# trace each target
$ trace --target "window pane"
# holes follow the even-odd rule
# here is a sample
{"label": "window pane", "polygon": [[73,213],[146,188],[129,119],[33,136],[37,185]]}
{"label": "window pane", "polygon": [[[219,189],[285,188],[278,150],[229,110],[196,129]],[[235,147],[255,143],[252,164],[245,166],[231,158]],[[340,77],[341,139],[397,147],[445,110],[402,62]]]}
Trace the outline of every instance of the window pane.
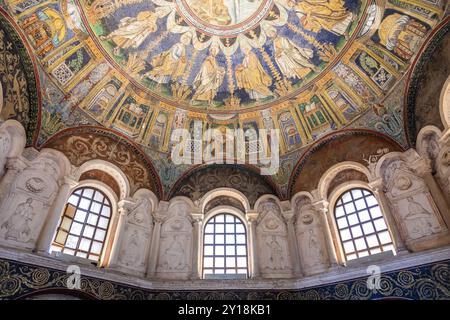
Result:
{"label": "window pane", "polygon": [[61,228],[65,230],[69,230],[70,228],[70,226],[72,222],[72,220],[66,217],[64,217],[62,222],[61,224]]}
{"label": "window pane", "polygon": [[218,255],[223,255],[221,256],[225,255],[225,251],[224,246],[216,246],[215,249],[215,254]]}
{"label": "window pane", "polygon": [[363,224],[363,228],[364,232],[366,235],[369,234],[373,233],[376,230],[374,230],[372,222],[368,222],[368,223]]}
{"label": "window pane", "polygon": [[344,228],[348,226],[347,220],[344,216],[344,218],[337,219],[338,228],[340,229]]}
{"label": "window pane", "polygon": [[79,208],[86,210],[88,210],[91,202],[90,200],[83,198],[80,201]]}
{"label": "window pane", "polygon": [[78,203],[79,199],[79,197],[78,196],[73,194],[73,195],[70,196],[68,202],[70,204],[71,204],[76,207]]}
{"label": "window pane", "polygon": [[87,223],[93,225],[97,225],[98,218],[99,216],[95,214],[91,213],[92,214],[89,214],[87,221]]}
{"label": "window pane", "polygon": [[101,210],[102,205],[100,203],[94,202],[93,201],[90,211],[94,213],[99,214]]}
{"label": "window pane", "polygon": [[362,197],[363,195],[361,191],[361,189],[354,189],[350,192],[352,192],[353,198],[354,199],[356,200],[357,199]]}
{"label": "window pane", "polygon": [[208,224],[205,228],[205,233],[213,233],[214,231],[214,225],[210,224]]}
{"label": "window pane", "polygon": [[224,233],[224,225],[222,224],[216,224],[215,228],[215,232],[218,233]]}
{"label": "window pane", "polygon": [[109,207],[105,205],[104,205],[102,209],[102,212],[101,213],[103,216],[110,217],[111,210],[110,207]]}
{"label": "window pane", "polygon": [[98,191],[96,191],[94,198],[94,200],[99,202],[103,202],[104,196]]}
{"label": "window pane", "polygon": [[349,224],[352,225],[358,224],[359,222],[357,215],[358,214],[352,214],[347,217],[348,219]]}
{"label": "window pane", "polygon": [[358,211],[358,215],[361,222],[369,221],[371,219],[369,214],[368,210],[363,210],[359,212]]}
{"label": "window pane", "polygon": [[83,225],[80,223],[74,222],[71,227],[70,232],[71,233],[76,235],[80,235],[82,230]]}
{"label": "window pane", "polygon": [[337,207],[335,211],[335,215],[336,217],[340,217],[344,215],[345,214],[344,210],[342,206],[338,207]]}
{"label": "window pane", "polygon": [[354,238],[356,238],[362,236],[362,230],[360,226],[358,225],[356,226],[351,228],[351,232]]}
{"label": "window pane", "polygon": [[378,219],[374,221],[374,224],[377,231],[382,231],[386,229],[387,229],[387,227],[384,221],[384,219]]}
{"label": "window pane", "polygon": [[204,255],[213,255],[213,249],[214,247],[209,245],[207,246],[205,246],[204,249]]}
{"label": "window pane", "polygon": [[349,229],[345,229],[340,231],[341,238],[343,241],[348,240],[352,237],[351,236]]}
{"label": "window pane", "polygon": [[85,222],[85,220],[87,213],[83,211],[79,210],[78,210],[75,216],[75,220],[83,223]]}
{"label": "window pane", "polygon": [[[235,244],[235,237],[234,233],[233,235],[228,235],[227,233],[226,238],[226,243],[229,244]],[[245,239],[245,236],[241,236],[244,237]]]}
{"label": "window pane", "polygon": [[95,240],[103,241],[105,239],[106,233],[104,230],[97,229],[96,233],[95,234]]}
{"label": "window pane", "polygon": [[75,249],[77,246],[78,240],[79,238],[75,236],[69,235],[67,239],[66,246],[67,247],[73,249]]}
{"label": "window pane", "polygon": [[109,219],[108,219],[104,217],[100,217],[100,219],[98,223],[98,227],[105,229],[108,227]]}
{"label": "window pane", "polygon": [[233,224],[227,224],[226,227],[226,233],[230,234],[234,234],[235,225]]}
{"label": "window pane", "polygon": [[218,275],[223,274],[231,275],[236,274],[247,274],[247,247],[245,227],[240,219],[230,214],[219,214],[210,219],[205,226],[204,242],[203,275],[214,274]]}
{"label": "window pane", "polygon": [[236,255],[236,248],[233,244],[233,246],[227,246],[226,249],[226,255],[228,256],[232,256]]}
{"label": "window pane", "polygon": [[90,238],[92,238],[95,230],[95,228],[91,226],[85,226],[83,233],[83,236]]}
{"label": "window pane", "polygon": [[80,249],[84,251],[88,251],[91,243],[91,240],[89,240],[85,238],[83,238],[80,243]]}
{"label": "window pane", "polygon": [[82,196],[88,198],[88,199],[92,199],[92,198],[94,191],[93,189],[87,188],[85,189],[84,190]]}

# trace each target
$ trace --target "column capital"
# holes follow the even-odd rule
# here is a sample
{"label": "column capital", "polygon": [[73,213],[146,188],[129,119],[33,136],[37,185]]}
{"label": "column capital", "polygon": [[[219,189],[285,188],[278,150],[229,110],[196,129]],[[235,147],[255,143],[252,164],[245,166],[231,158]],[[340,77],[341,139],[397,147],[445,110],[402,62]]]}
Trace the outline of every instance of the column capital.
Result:
{"label": "column capital", "polygon": [[295,216],[295,214],[294,210],[290,209],[290,210],[283,211],[282,214],[283,217],[286,222],[289,222],[293,220]]}
{"label": "column capital", "polygon": [[368,183],[368,184],[370,188],[373,192],[384,192],[384,183],[382,178],[380,177]]}
{"label": "column capital", "polygon": [[423,178],[425,176],[432,173],[431,164],[431,159],[419,158],[408,165],[408,167],[414,171],[417,175]]}
{"label": "column capital", "polygon": [[327,214],[329,205],[329,202],[326,200],[321,199],[321,200],[316,201],[312,203],[313,208],[318,211],[322,213]]}
{"label": "column capital", "polygon": [[28,167],[26,160],[21,157],[15,157],[11,158],[8,158],[6,164],[7,171],[8,170],[15,170],[20,171]]}
{"label": "column capital", "polygon": [[248,210],[246,214],[247,220],[249,223],[253,223],[257,221],[259,214],[260,213],[255,210]]}

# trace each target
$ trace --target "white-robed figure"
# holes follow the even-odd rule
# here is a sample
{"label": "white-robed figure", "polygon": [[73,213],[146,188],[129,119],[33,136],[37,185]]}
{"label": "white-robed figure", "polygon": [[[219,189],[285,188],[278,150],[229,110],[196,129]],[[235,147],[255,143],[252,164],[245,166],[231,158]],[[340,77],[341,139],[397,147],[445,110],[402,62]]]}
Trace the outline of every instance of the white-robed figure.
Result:
{"label": "white-robed figure", "polygon": [[170,49],[159,54],[151,60],[151,63],[154,68],[144,75],[161,84],[166,84],[171,80],[176,81],[179,77],[183,75],[187,64],[186,51],[186,46],[190,44],[191,37],[188,33],[181,35],[180,42],[176,44]]}
{"label": "white-robed figure", "polygon": [[275,60],[284,76],[288,78],[295,78],[302,79],[313,70],[317,71],[318,68],[313,64],[311,60],[314,54],[312,49],[299,47],[290,40],[286,38],[278,36],[276,29],[271,29],[267,35],[273,40]]}
{"label": "white-robed figure", "polygon": [[194,80],[193,85],[196,91],[192,99],[202,101],[207,101],[210,105],[218,90],[222,83],[225,74],[225,70],[217,64],[216,57],[220,49],[216,46],[212,46],[210,49],[210,55],[204,60],[201,68]]}
{"label": "white-robed figure", "polygon": [[154,11],[142,11],[135,17],[124,17],[120,22],[117,29],[110,33],[109,35],[100,37],[101,40],[108,40],[113,41],[117,45],[116,50],[120,48],[124,49],[131,48],[138,48],[150,34],[157,30],[157,20],[165,14],[163,10],[156,10]]}

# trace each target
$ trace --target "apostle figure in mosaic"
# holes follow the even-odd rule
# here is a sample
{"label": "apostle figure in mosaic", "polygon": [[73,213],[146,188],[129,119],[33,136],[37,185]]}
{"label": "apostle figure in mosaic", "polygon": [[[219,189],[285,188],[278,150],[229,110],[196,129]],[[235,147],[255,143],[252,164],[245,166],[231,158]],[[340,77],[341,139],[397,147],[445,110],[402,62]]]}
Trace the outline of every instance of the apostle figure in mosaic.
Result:
{"label": "apostle figure in mosaic", "polygon": [[287,78],[295,78],[302,79],[313,70],[316,71],[318,68],[311,62],[314,54],[312,49],[299,47],[289,39],[279,36],[276,30],[272,28],[268,33],[269,38],[273,39],[275,59],[283,75]]}
{"label": "apostle figure in mosaic", "polygon": [[236,76],[237,84],[238,88],[243,89],[247,91],[251,99],[258,100],[272,95],[272,92],[269,88],[272,82],[272,78],[267,74],[262,65],[258,59],[257,55],[252,51],[250,47],[245,47],[243,50],[245,56],[243,62],[236,69]]}
{"label": "apostle figure in mosaic", "polygon": [[301,0],[297,3],[294,1],[290,1],[288,5],[294,9],[299,17],[303,27],[309,31],[318,32],[323,29],[339,35],[345,35],[354,15],[345,8],[343,0]]}
{"label": "apostle figure in mosaic", "polygon": [[120,22],[117,29],[110,33],[109,35],[100,37],[101,40],[109,40],[115,43],[117,47],[122,49],[137,48],[143,43],[147,36],[157,30],[157,25],[156,23],[158,18],[162,12],[160,11],[152,12],[154,11],[142,11],[135,17],[124,17]]}
{"label": "apostle figure in mosaic", "polygon": [[207,101],[209,105],[211,104],[213,99],[216,95],[219,88],[223,81],[224,76],[225,72],[224,68],[219,66],[216,60],[216,57],[220,49],[216,46],[212,46],[210,49],[210,55],[204,60],[200,70],[194,80],[193,84],[196,91],[192,100]]}
{"label": "apostle figure in mosaic", "polygon": [[159,54],[153,58],[151,62],[153,69],[146,73],[146,76],[155,81],[161,84],[166,84],[171,80],[176,81],[183,73],[186,67],[187,62],[186,55],[186,46],[190,44],[191,36],[187,33],[180,36],[180,42],[176,44],[170,49]]}

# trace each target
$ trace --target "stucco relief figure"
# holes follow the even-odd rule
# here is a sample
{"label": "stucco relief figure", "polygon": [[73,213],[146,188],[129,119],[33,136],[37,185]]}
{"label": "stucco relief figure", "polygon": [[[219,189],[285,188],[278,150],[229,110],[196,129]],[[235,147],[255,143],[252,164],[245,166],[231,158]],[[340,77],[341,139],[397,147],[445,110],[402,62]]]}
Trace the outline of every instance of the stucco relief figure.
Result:
{"label": "stucco relief figure", "polygon": [[275,270],[282,270],[286,268],[284,253],[283,249],[278,241],[276,236],[272,236],[268,242],[267,241],[267,245],[270,251],[269,260],[269,268]]}
{"label": "stucco relief figure", "polygon": [[121,20],[118,28],[106,36],[101,36],[100,39],[113,41],[117,45],[116,54],[118,48],[124,49],[133,48],[138,48],[144,41],[149,34],[154,32],[158,29],[156,23],[159,16],[159,12],[147,11],[142,11],[135,17],[126,17]]}
{"label": "stucco relief figure", "polygon": [[185,33],[180,38],[180,42],[176,44],[170,49],[159,54],[152,59],[151,64],[154,68],[145,74],[145,76],[161,84],[166,84],[171,80],[176,81],[179,77],[183,75],[185,69],[187,64],[186,51],[186,46],[190,44],[191,38],[190,34]]}
{"label": "stucco relief figure", "polygon": [[182,244],[180,240],[178,235],[174,235],[173,240],[170,245],[165,251],[166,262],[165,263],[167,268],[173,270],[181,270],[185,269],[186,266],[185,261],[185,252]]}
{"label": "stucco relief figure", "polygon": [[249,95],[251,99],[258,100],[273,95],[272,91],[269,88],[272,82],[272,78],[267,74],[255,53],[253,53],[249,47],[243,49],[245,56],[243,62],[236,69],[236,73],[237,87],[246,90]]}
{"label": "stucco relief figure", "polygon": [[268,32],[268,36],[273,40],[275,59],[283,75],[288,78],[295,78],[302,79],[312,71],[318,70],[311,60],[314,54],[313,50],[308,48],[302,48],[298,46],[289,39],[277,35],[277,30],[273,29]]}
{"label": "stucco relief figure", "polygon": [[33,220],[34,216],[34,210],[31,204],[32,204],[33,200],[29,197],[26,201],[18,205],[14,213],[10,216],[8,220],[1,225],[1,229],[6,229],[5,239],[11,239],[22,242],[26,242],[30,240],[31,232],[31,228],[30,224]]}
{"label": "stucco relief figure", "polygon": [[210,105],[218,90],[222,83],[224,78],[225,72],[224,68],[220,67],[216,61],[216,57],[219,52],[219,47],[211,47],[210,51],[210,55],[205,59],[199,72],[195,78],[193,84],[196,91],[192,99],[202,101],[207,101]]}
{"label": "stucco relief figure", "polygon": [[425,209],[419,202],[415,201],[413,197],[408,197],[408,214],[404,217],[407,229],[412,239],[415,239],[430,235],[441,231],[441,227],[434,217],[432,213]]}
{"label": "stucco relief figure", "polygon": [[323,258],[324,254],[322,245],[320,241],[317,237],[313,228],[308,230],[308,235],[309,239],[308,244],[309,249],[307,252],[307,254],[309,258],[309,263],[310,265],[314,265],[323,263]]}
{"label": "stucco relief figure", "polygon": [[139,251],[139,247],[140,239],[139,234],[137,230],[134,230],[134,231],[129,237],[124,247],[121,251],[121,256],[120,260],[124,265],[137,267],[137,265],[140,260],[139,254],[140,255],[141,254]]}
{"label": "stucco relief figure", "polygon": [[289,1],[288,6],[294,8],[304,28],[308,30],[316,33],[323,29],[339,35],[344,35],[353,19],[353,14],[346,9],[344,5],[345,4],[343,0],[302,0],[297,3],[294,1]]}

